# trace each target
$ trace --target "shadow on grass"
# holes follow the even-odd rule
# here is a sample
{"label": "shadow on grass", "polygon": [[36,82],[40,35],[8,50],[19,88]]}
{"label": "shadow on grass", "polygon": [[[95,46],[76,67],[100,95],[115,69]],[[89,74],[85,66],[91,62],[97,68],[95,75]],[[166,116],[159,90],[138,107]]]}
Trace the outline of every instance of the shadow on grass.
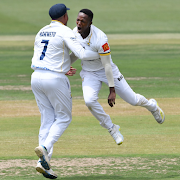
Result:
{"label": "shadow on grass", "polygon": [[[62,178],[58,177],[57,179],[66,180],[120,180],[118,179],[125,180],[138,180],[141,178],[137,177],[138,178],[134,177],[130,177],[116,176],[112,175],[112,176],[103,175],[105,176],[77,176]],[[146,178],[144,177],[141,179],[146,180],[150,180],[153,178],[148,178],[148,177]]]}
{"label": "shadow on grass", "polygon": [[[180,178],[180,174],[174,175],[162,175],[162,174],[158,176],[158,175],[153,174],[148,176],[141,176],[140,174],[136,174],[135,177],[133,175],[129,176],[131,175],[128,176],[128,172],[126,176],[125,174],[121,176],[117,175],[98,175],[84,176],[80,176],[64,177],[58,176],[57,180],[173,180],[179,180]],[[47,180],[43,176],[39,174],[40,175],[32,176],[27,175],[25,176],[3,176],[1,177],[0,175],[0,180],[2,177],[2,180]]]}
{"label": "shadow on grass", "polygon": [[156,179],[159,180],[163,180],[163,179],[165,180],[170,179],[168,180],[173,179],[179,179],[180,177],[180,175],[172,175],[161,177],[152,177],[154,176],[150,177],[127,177],[115,175],[110,176],[109,174],[109,176],[105,175],[101,175],[96,176],[81,176],[65,177],[64,178],[58,177],[57,180],[59,179],[62,180],[120,180],[118,179],[125,180],[152,180]]}

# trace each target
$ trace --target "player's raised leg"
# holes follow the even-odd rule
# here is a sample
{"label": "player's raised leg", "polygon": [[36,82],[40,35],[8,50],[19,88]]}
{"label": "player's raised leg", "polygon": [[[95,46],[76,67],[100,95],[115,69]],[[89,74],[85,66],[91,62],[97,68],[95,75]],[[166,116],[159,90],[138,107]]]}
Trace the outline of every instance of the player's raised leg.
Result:
{"label": "player's raised leg", "polygon": [[120,80],[118,80],[117,78],[114,80],[115,84],[115,90],[118,95],[125,101],[130,104],[134,106],[139,106],[144,107],[152,113],[156,121],[161,124],[163,123],[165,119],[165,115],[161,108],[158,105],[156,101],[157,100],[151,99],[149,100],[147,99],[143,96],[139,94],[136,94],[131,88],[124,78],[120,78]]}
{"label": "player's raised leg", "polygon": [[123,135],[120,133],[120,126],[115,124],[114,124],[112,128],[109,129],[109,132],[115,141],[117,145],[121,145],[123,143],[124,139]]}
{"label": "player's raised leg", "polygon": [[86,105],[90,111],[94,116],[99,121],[101,126],[107,129],[115,141],[118,145],[122,144],[124,139],[121,133],[120,132],[120,127],[112,123],[112,121],[109,115],[105,113],[104,109],[103,108],[97,100],[98,100],[98,94],[101,87],[101,83],[100,81],[95,79],[96,78],[91,78],[85,77],[82,84],[84,100]]}
{"label": "player's raised leg", "polygon": [[[48,152],[50,152],[51,148],[52,148],[54,143],[58,141],[58,140],[67,128],[69,125],[72,119],[72,113],[71,115],[72,109],[72,101],[70,85],[68,78],[65,76],[61,77],[63,78],[57,78],[49,83],[49,89],[47,93],[47,95],[49,98],[49,100],[51,96],[51,100],[50,101],[53,107],[55,115],[55,120],[50,129],[49,128],[49,133],[43,145],[46,147]],[[52,86],[56,86],[56,88],[51,88]],[[46,86],[46,84],[43,85]]]}
{"label": "player's raised leg", "polygon": [[152,114],[157,122],[161,124],[165,121],[165,115],[163,111],[159,106],[156,100],[155,99],[151,99],[148,101],[153,102],[156,104],[157,109],[155,111],[151,111]]}

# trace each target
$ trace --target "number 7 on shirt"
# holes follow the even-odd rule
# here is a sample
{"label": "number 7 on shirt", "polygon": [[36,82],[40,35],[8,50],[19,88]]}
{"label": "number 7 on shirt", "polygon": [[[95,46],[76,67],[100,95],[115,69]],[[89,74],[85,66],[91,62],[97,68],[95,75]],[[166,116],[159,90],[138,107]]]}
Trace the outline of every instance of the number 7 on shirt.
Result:
{"label": "number 7 on shirt", "polygon": [[44,60],[42,59],[46,56],[45,55],[49,41],[50,40],[42,40],[41,43],[45,43],[42,53],[40,57],[40,60]]}

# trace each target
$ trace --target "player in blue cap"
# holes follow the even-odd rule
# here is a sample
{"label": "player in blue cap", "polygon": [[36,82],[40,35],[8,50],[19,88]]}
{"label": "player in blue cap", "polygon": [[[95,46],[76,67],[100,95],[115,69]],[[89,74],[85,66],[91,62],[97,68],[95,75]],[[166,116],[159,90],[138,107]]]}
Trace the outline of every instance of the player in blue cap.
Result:
{"label": "player in blue cap", "polygon": [[35,39],[34,48],[34,55],[33,55],[31,67],[34,71],[31,77],[31,86],[38,106],[41,114],[41,124],[39,132],[39,146],[35,148],[35,152],[39,158],[36,168],[37,171],[43,174],[44,177],[54,179],[58,177],[51,168],[50,161],[52,155],[53,149],[53,144],[59,139],[70,123],[72,119],[71,112],[72,114],[72,103],[71,90],[69,80],[66,75],[67,73],[71,75],[75,73],[71,67],[73,59],[69,54],[70,49],[76,57],[83,60],[96,59],[99,57],[99,54],[90,50],[85,50],[76,39],[74,34],[72,30],[65,25],[67,25],[68,17],[67,10],[70,10],[63,4],[55,4],[50,8],[49,13],[52,20],[50,24],[42,28],[37,34]]}

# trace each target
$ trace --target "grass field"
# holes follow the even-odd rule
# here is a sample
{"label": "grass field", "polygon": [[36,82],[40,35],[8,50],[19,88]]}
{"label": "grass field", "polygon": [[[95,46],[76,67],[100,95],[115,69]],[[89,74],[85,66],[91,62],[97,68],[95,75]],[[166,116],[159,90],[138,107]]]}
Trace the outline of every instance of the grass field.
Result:
{"label": "grass field", "polygon": [[[114,63],[118,65],[119,69],[135,92],[142,94],[148,98],[156,98],[166,115],[166,122],[160,126],[148,111],[140,107],[133,107],[117,97],[115,108],[110,108],[107,103],[108,89],[103,83],[99,96],[99,101],[105,110],[111,117],[113,122],[121,126],[121,131],[125,139],[121,146],[117,146],[107,131],[100,126],[98,122],[90,113],[85,105],[82,97],[81,82],[79,74],[81,69],[79,60],[73,66],[78,69],[77,74],[70,78],[73,100],[72,122],[66,131],[55,145],[52,161],[53,170],[59,175],[58,179],[71,180],[114,180],[118,179],[129,180],[176,180],[180,179],[180,109],[180,70],[179,58],[180,54],[180,13],[179,9],[180,4],[179,0],[114,0],[110,1],[104,0],[95,1],[63,0],[70,9],[69,14],[69,27],[74,28],[77,12],[83,8],[92,9],[95,15],[93,23],[107,33]],[[37,160],[34,149],[38,144],[38,134],[40,123],[40,114],[30,87],[30,78],[32,71],[30,67],[33,50],[33,44],[35,35],[40,28],[50,22],[47,12],[51,5],[60,2],[56,0],[30,0],[1,0],[0,5],[0,73],[0,143],[0,179],[7,180],[40,180],[44,178],[34,170]]]}
{"label": "grass field", "polygon": [[85,8],[91,9],[94,13],[94,18],[93,23],[103,30],[104,32],[114,34],[125,33],[123,34],[132,33],[179,33],[180,29],[180,22],[179,0],[113,0],[110,1],[106,0],[82,0],[84,1],[78,0],[63,0],[59,2],[58,0],[28,0],[0,0],[0,22],[1,20],[0,29],[1,29],[0,34],[4,35],[8,34],[9,35],[20,35],[24,34],[28,35],[37,33],[41,27],[49,23],[50,19],[48,13],[49,9],[53,4],[60,3],[65,3],[71,10],[68,12],[69,16],[69,20],[68,25],[71,29],[75,27],[75,21],[79,10]]}

